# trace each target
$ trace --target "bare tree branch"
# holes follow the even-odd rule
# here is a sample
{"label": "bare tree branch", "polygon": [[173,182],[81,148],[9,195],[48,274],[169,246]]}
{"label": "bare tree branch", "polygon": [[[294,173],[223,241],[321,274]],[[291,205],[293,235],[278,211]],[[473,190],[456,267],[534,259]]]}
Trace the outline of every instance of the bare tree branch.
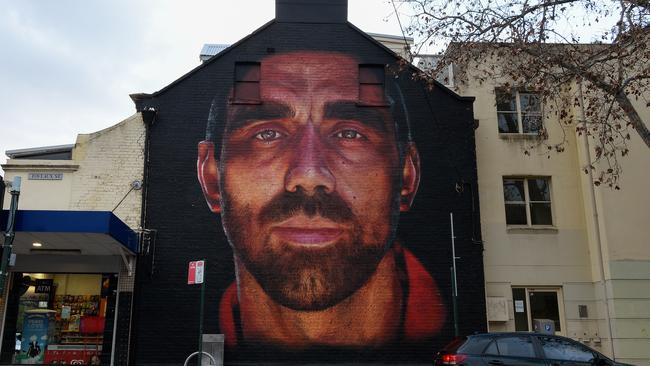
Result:
{"label": "bare tree branch", "polygon": [[[644,121],[634,105],[648,104],[650,85],[650,0],[393,0],[411,5],[409,33],[424,40],[424,46],[444,49],[439,63],[433,69],[419,77],[428,77],[431,82],[448,65],[453,64],[459,84],[471,74],[472,80],[482,83],[491,80],[508,80],[509,87],[522,87],[539,91],[546,104],[556,106],[555,112],[562,128],[573,128],[579,133],[585,133],[598,141],[599,158],[606,166],[598,177],[599,182],[615,187],[621,171],[618,158],[627,154],[630,133],[636,133],[650,150],[649,121]],[[584,94],[588,126],[577,123],[570,109],[576,98],[565,86],[584,81]],[[562,152],[565,138],[557,144],[549,143],[546,150]],[[480,60],[486,60],[491,67],[484,67]],[[564,97],[566,102],[553,102]]]}

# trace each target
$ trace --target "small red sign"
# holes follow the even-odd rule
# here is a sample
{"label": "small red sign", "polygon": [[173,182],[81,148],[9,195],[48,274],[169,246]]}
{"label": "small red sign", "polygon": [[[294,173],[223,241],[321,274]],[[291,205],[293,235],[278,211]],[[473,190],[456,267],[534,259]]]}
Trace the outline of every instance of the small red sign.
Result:
{"label": "small red sign", "polygon": [[189,262],[188,273],[188,285],[197,284],[203,283],[204,279],[204,261],[193,261]]}

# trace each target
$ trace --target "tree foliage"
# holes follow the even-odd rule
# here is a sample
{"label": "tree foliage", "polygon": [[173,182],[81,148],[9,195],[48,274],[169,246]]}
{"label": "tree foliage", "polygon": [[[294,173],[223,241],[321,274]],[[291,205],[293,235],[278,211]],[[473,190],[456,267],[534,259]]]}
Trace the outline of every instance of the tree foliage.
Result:
{"label": "tree foliage", "polygon": [[[462,84],[464,78],[509,80],[509,87],[534,89],[541,93],[546,112],[555,115],[565,131],[573,129],[592,138],[594,154],[592,164],[586,169],[597,169],[595,183],[617,188],[621,172],[620,157],[627,155],[630,133],[636,133],[650,149],[649,121],[644,121],[636,108],[648,108],[650,80],[650,0],[392,0],[400,12],[409,11],[410,24],[405,30],[423,41],[418,45],[444,50],[438,63],[428,76],[438,75],[446,65],[453,64]],[[563,151],[566,140],[552,142],[540,139],[550,151]],[[489,60],[494,67],[477,68],[477,60]]]}

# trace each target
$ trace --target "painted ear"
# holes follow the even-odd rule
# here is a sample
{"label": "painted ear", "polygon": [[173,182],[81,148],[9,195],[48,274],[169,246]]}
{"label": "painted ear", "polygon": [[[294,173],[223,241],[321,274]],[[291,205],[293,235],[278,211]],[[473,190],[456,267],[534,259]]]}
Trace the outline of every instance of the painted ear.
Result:
{"label": "painted ear", "polygon": [[213,213],[220,213],[221,209],[219,185],[219,178],[218,163],[214,156],[214,143],[210,141],[201,141],[198,145],[197,170],[197,175],[205,198],[209,208]]}
{"label": "painted ear", "polygon": [[420,157],[415,143],[409,143],[405,155],[402,175],[402,185],[400,193],[400,211],[403,212],[409,211],[411,207],[419,186],[420,178]]}

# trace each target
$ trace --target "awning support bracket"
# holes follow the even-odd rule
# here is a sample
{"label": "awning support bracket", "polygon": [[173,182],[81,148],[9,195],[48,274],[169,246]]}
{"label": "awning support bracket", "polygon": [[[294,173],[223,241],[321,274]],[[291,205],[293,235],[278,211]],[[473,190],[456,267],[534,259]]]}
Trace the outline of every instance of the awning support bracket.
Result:
{"label": "awning support bracket", "polygon": [[119,248],[120,254],[124,264],[127,269],[127,273],[130,278],[133,274],[133,268],[134,258],[135,256],[131,254],[126,252],[124,248],[120,246]]}

